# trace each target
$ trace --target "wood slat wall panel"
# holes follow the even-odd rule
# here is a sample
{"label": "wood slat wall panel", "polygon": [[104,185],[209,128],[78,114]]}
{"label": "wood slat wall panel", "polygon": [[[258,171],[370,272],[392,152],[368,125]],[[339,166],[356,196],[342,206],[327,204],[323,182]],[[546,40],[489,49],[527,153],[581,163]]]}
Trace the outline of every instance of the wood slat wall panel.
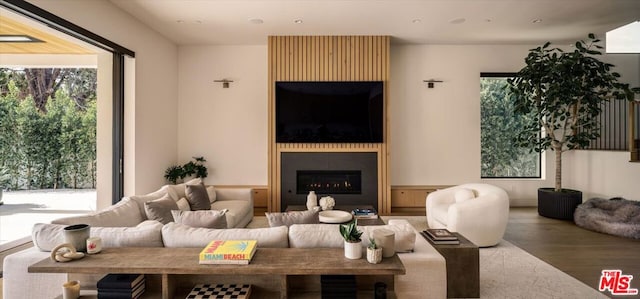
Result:
{"label": "wood slat wall panel", "polygon": [[378,206],[381,214],[388,214],[390,210],[390,189],[388,175],[388,143],[324,143],[320,144],[310,143],[299,143],[281,144],[275,143],[275,133],[274,122],[275,112],[274,85],[276,81],[385,81],[385,125],[384,140],[387,141],[389,129],[388,117],[389,94],[388,89],[390,36],[269,36],[269,55],[269,95],[268,99],[269,111],[269,191],[268,211],[280,211],[280,153],[285,152],[374,152],[378,153],[379,191]]}

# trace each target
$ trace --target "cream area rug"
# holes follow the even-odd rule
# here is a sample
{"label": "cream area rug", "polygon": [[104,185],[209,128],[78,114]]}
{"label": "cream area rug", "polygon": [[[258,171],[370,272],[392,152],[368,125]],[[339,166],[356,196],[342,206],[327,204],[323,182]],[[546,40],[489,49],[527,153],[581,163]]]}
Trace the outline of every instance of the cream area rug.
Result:
{"label": "cream area rug", "polygon": [[[596,290],[552,266],[535,257],[503,239],[496,247],[480,248],[480,298],[510,298],[533,299],[556,298],[609,298]],[[406,219],[419,231],[427,229],[426,216],[381,216],[386,223],[390,219]],[[246,227],[267,227],[268,223],[265,217],[258,216]]]}

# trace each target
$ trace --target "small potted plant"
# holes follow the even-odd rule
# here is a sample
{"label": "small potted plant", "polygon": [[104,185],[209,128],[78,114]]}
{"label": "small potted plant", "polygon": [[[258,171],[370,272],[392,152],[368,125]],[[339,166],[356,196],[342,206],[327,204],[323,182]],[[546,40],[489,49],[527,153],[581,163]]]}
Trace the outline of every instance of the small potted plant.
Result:
{"label": "small potted plant", "polygon": [[362,232],[357,229],[357,219],[345,225],[340,225],[340,233],[344,239],[344,243],[345,257],[349,259],[360,259],[362,256],[362,242],[361,238]]}
{"label": "small potted plant", "polygon": [[369,263],[376,264],[381,262],[382,258],[382,248],[377,245],[375,239],[373,238],[369,238],[369,244],[367,248],[367,260]]}

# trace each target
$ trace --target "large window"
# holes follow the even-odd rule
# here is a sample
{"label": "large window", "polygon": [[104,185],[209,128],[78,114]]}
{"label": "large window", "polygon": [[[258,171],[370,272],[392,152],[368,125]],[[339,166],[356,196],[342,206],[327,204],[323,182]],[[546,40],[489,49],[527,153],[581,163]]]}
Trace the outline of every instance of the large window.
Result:
{"label": "large window", "polygon": [[480,82],[481,94],[481,178],[541,178],[541,153],[532,152],[528,149],[514,146],[513,139],[523,126],[525,122],[525,118],[513,114],[513,103],[508,95],[508,85],[507,80],[515,74],[509,73],[482,73]]}

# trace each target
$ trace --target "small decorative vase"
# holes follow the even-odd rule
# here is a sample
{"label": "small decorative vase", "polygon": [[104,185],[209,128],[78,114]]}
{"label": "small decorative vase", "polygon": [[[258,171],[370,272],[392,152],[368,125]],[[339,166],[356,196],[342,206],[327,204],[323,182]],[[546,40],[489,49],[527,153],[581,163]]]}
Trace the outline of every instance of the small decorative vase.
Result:
{"label": "small decorative vase", "polygon": [[376,264],[381,262],[382,260],[382,248],[378,248],[374,249],[370,248],[367,248],[367,260],[369,263]]}
{"label": "small decorative vase", "polygon": [[349,259],[360,259],[362,256],[362,244],[361,246],[362,241],[356,242],[352,242],[344,241],[345,257]]}
{"label": "small decorative vase", "polygon": [[77,251],[86,252],[86,241],[90,236],[90,226],[87,224],[77,224],[75,225],[68,226],[64,228],[64,238],[66,243],[69,243],[75,247]]}
{"label": "small decorative vase", "polygon": [[314,208],[314,207],[318,206],[318,203],[317,196],[315,193],[315,191],[310,191],[308,195],[307,196],[306,206],[308,210],[313,210]]}
{"label": "small decorative vase", "polygon": [[332,210],[335,205],[335,200],[333,197],[329,196],[326,196],[321,198],[319,203],[322,208],[322,210]]}

